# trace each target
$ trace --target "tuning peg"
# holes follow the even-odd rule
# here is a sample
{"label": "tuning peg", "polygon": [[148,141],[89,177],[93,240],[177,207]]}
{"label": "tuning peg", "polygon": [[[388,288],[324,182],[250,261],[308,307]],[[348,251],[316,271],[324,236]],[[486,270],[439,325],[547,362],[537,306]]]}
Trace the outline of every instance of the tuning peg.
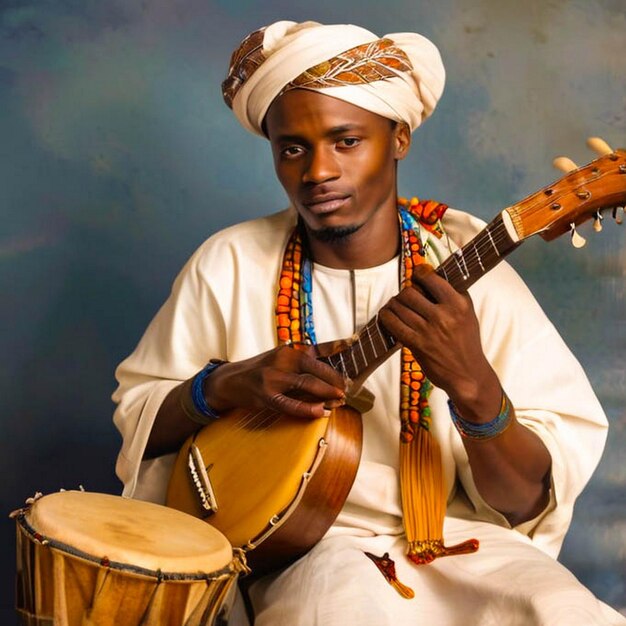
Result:
{"label": "tuning peg", "polygon": [[617,224],[622,224],[623,220],[624,211],[624,207],[615,207],[612,212],[613,217],[615,220]]}
{"label": "tuning peg", "polygon": [[572,160],[567,157],[562,156],[554,159],[552,163],[555,168],[565,173],[578,169],[578,165],[575,164]]}
{"label": "tuning peg", "polygon": [[599,155],[599,156],[603,156],[612,153],[614,150],[602,139],[598,137],[590,137],[587,141],[588,147]]}
{"label": "tuning peg", "polygon": [[586,243],[586,239],[581,236],[576,230],[575,223],[570,223],[571,231],[571,241],[572,245],[576,248],[582,248]]}
{"label": "tuning peg", "polygon": [[602,228],[602,223],[603,217],[599,211],[598,211],[595,216],[594,221],[593,228],[595,232],[601,232],[603,227]]}

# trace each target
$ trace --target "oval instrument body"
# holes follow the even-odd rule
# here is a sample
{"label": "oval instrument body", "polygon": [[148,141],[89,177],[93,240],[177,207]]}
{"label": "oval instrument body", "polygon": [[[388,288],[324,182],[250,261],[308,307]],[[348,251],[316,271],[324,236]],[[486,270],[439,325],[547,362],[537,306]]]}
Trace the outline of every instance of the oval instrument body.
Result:
{"label": "oval instrument body", "polygon": [[291,419],[266,410],[255,414],[241,409],[231,411],[187,440],[179,452],[168,488],[167,505],[203,519],[224,534],[232,545],[246,549],[248,562],[256,574],[288,563],[304,553],[319,541],[336,518],[346,499],[355,477],[361,454],[362,426],[360,413],[348,406],[332,411],[331,417],[314,420]]}

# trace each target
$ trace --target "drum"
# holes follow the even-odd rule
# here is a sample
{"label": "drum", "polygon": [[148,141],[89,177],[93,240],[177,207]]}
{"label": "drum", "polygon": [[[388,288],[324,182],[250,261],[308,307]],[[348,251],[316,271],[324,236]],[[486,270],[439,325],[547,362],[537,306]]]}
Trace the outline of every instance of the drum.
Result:
{"label": "drum", "polygon": [[110,495],[77,491],[66,491],[28,500],[26,507],[15,512],[17,524],[17,609],[24,625],[33,626],[135,626],[193,626],[226,624],[235,592],[238,573],[246,569],[243,557],[233,551],[226,538],[205,522],[173,509],[150,503]]}

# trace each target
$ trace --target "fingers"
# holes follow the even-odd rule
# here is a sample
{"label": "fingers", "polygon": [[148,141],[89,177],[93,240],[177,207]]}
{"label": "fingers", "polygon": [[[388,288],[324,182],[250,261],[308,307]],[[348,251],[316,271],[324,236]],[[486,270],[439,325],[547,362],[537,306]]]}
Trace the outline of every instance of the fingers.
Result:
{"label": "fingers", "polygon": [[463,315],[467,313],[469,300],[468,295],[459,293],[446,281],[437,274],[431,265],[425,264],[415,266],[412,277],[412,286],[404,289],[390,302],[390,308],[396,316],[410,326],[421,326],[423,320],[432,323],[436,323],[458,311]]}
{"label": "fingers", "polygon": [[265,387],[269,396],[269,404],[275,406],[277,401],[286,408],[288,413],[306,417],[318,417],[322,415],[324,410],[324,405],[334,406],[342,403],[345,397],[345,381],[342,376],[327,364],[316,359],[303,352],[293,352],[287,357],[287,363],[280,361],[273,367],[269,367],[265,374]]}
{"label": "fingers", "polygon": [[412,277],[412,286],[403,289],[390,303],[390,307],[396,316],[411,326],[420,325],[423,320],[434,322],[441,313],[441,308],[437,305],[461,306],[463,297],[452,286],[436,274],[431,265],[423,264],[415,267]]}
{"label": "fingers", "polygon": [[324,404],[320,402],[316,403],[308,402],[290,397],[281,393],[277,393],[269,399],[268,406],[279,413],[297,418],[308,419],[320,418],[329,414],[329,410],[325,409]]}
{"label": "fingers", "polygon": [[461,294],[435,273],[431,266],[418,266],[414,275],[414,285],[405,288],[380,311],[379,318],[386,328],[399,342],[408,347],[415,353],[423,353],[434,342],[450,345],[464,341],[469,332],[478,331],[471,299],[467,294]]}
{"label": "fingers", "polygon": [[312,346],[304,346],[304,348],[299,348],[299,352],[304,357],[299,360],[297,365],[299,370],[302,374],[307,374],[338,389],[344,390],[346,385],[343,375],[325,362],[316,358],[316,349]]}
{"label": "fingers", "polygon": [[445,303],[454,301],[460,294],[450,284],[437,274],[431,265],[424,263],[414,267],[411,279],[414,285],[423,292],[426,298],[437,303]]}
{"label": "fingers", "polygon": [[403,319],[406,319],[406,323],[418,323],[434,319],[438,313],[438,304],[429,299],[417,289],[413,287],[407,287],[388,303],[389,306],[394,313]]}
{"label": "fingers", "polygon": [[304,418],[318,418],[325,414],[325,407],[333,407],[343,404],[345,397],[345,382],[341,374],[325,363],[314,358],[315,351],[313,347],[297,345],[293,347],[282,347],[272,350],[249,361],[250,368],[243,373],[238,382],[241,403],[246,403],[249,408],[266,407],[291,417]]}
{"label": "fingers", "polygon": [[379,313],[379,318],[388,331],[399,341],[404,344],[413,344],[416,338],[427,330],[427,324],[437,319],[439,305],[426,297],[421,291],[411,286],[403,289],[397,296],[391,299]]}
{"label": "fingers", "polygon": [[390,334],[403,345],[416,348],[418,344],[420,336],[423,336],[426,330],[427,322],[423,317],[394,298],[379,312],[379,318],[381,322]]}

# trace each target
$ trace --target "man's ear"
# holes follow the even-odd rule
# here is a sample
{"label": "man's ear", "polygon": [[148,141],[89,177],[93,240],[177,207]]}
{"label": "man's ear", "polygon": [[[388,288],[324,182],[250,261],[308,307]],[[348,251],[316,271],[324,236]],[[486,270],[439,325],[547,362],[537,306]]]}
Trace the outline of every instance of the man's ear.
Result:
{"label": "man's ear", "polygon": [[410,150],[411,142],[411,133],[408,125],[404,122],[398,122],[395,126],[393,131],[394,137],[394,157],[396,160],[400,160],[404,159]]}

